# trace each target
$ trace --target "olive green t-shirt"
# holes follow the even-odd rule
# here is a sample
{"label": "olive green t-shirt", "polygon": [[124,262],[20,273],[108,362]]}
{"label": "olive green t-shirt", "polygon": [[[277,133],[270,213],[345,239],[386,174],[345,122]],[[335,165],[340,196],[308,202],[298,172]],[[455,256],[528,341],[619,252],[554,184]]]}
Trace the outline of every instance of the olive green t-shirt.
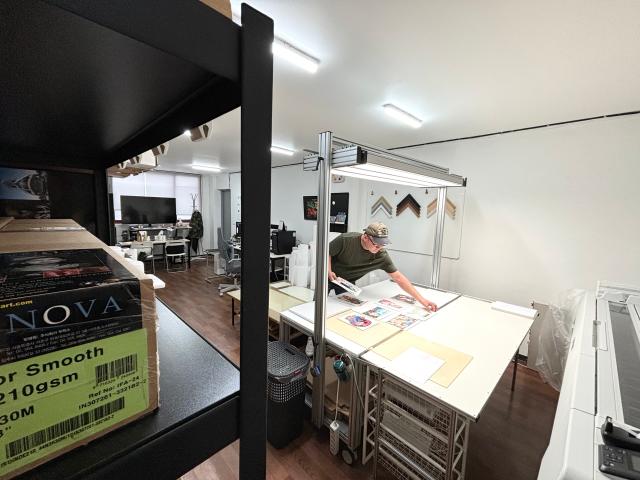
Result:
{"label": "olive green t-shirt", "polygon": [[360,238],[361,233],[353,232],[349,232],[340,235],[330,242],[329,248],[332,270],[337,276],[349,281],[354,282],[369,272],[379,269],[383,270],[388,273],[392,273],[398,271],[386,250],[381,250],[374,254],[366,250],[362,247]]}

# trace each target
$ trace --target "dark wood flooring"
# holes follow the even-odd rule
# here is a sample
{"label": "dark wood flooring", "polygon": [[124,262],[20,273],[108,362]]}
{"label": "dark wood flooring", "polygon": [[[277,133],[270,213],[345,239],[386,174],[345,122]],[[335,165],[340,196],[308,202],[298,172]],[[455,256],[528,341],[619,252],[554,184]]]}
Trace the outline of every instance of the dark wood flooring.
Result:
{"label": "dark wood flooring", "polygon": [[[557,401],[557,392],[541,381],[537,373],[526,368],[519,368],[515,392],[510,391],[512,369],[511,365],[506,371],[477,423],[472,425],[470,432],[466,479],[471,480],[536,480],[541,459],[548,443]],[[167,273],[159,267],[156,274],[166,282],[166,288],[157,292],[158,297],[170,306],[179,316],[213,344],[233,362],[239,363],[239,321],[232,327],[230,319],[230,298],[218,296],[216,278],[210,285],[204,278],[212,272],[212,266],[206,269],[204,260],[194,259],[191,270],[184,273]],[[317,431],[307,423],[302,436],[281,451],[267,445],[267,480],[317,480],[364,479],[371,478],[371,467],[359,464],[354,467],[347,466],[341,459],[330,454],[327,430]],[[182,477],[183,480],[237,479],[239,447],[236,441]],[[380,474],[378,478],[388,478]]]}

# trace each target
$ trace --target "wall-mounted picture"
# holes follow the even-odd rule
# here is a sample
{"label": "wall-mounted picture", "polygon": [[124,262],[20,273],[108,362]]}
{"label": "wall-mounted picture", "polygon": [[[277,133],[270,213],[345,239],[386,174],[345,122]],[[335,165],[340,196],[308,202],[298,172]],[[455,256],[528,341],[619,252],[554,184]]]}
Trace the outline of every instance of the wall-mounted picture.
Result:
{"label": "wall-mounted picture", "polygon": [[43,171],[0,167],[0,217],[29,218],[51,218],[51,211],[47,173]]}
{"label": "wall-mounted picture", "polygon": [[303,200],[304,218],[306,220],[317,220],[318,204],[318,196],[303,196]]}

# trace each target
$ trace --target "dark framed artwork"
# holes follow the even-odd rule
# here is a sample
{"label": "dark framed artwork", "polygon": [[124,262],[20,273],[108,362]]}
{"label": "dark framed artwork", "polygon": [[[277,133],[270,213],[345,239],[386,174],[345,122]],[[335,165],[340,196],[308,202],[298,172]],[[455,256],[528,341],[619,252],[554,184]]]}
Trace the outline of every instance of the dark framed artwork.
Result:
{"label": "dark framed artwork", "polygon": [[96,200],[96,178],[94,174],[39,168],[31,169],[17,168],[2,165],[0,157],[0,217],[13,217],[17,219],[43,219],[52,218],[73,219],[90,232],[96,234],[97,219]]}
{"label": "dark framed artwork", "polygon": [[[332,193],[330,205],[330,231],[335,232],[343,233],[348,231],[349,193]],[[303,196],[303,212],[305,220],[317,220],[318,206],[318,196]]]}
{"label": "dark framed artwork", "polygon": [[317,220],[318,204],[318,196],[303,196],[303,212],[305,220]]}

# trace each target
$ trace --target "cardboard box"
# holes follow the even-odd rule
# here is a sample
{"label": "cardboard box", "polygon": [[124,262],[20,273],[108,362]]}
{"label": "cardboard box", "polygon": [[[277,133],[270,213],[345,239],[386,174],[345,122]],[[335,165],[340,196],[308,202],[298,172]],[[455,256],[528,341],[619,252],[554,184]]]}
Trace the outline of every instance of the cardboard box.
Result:
{"label": "cardboard box", "polygon": [[226,16],[230,19],[232,19],[232,12],[230,0],[200,0],[201,2],[214,9],[220,13]]}
{"label": "cardboard box", "polygon": [[2,217],[0,220],[0,232],[18,232],[41,231],[84,231],[85,228],[76,223],[74,220],[68,219],[14,219],[11,217]]}
{"label": "cardboard box", "polygon": [[[30,220],[17,223],[9,222],[0,232],[0,478],[10,478],[17,475],[150,413],[158,406],[158,371],[155,300],[152,281],[129,267],[122,258],[112,254],[108,247],[72,221],[41,222]],[[59,227],[70,228],[60,232]]]}

